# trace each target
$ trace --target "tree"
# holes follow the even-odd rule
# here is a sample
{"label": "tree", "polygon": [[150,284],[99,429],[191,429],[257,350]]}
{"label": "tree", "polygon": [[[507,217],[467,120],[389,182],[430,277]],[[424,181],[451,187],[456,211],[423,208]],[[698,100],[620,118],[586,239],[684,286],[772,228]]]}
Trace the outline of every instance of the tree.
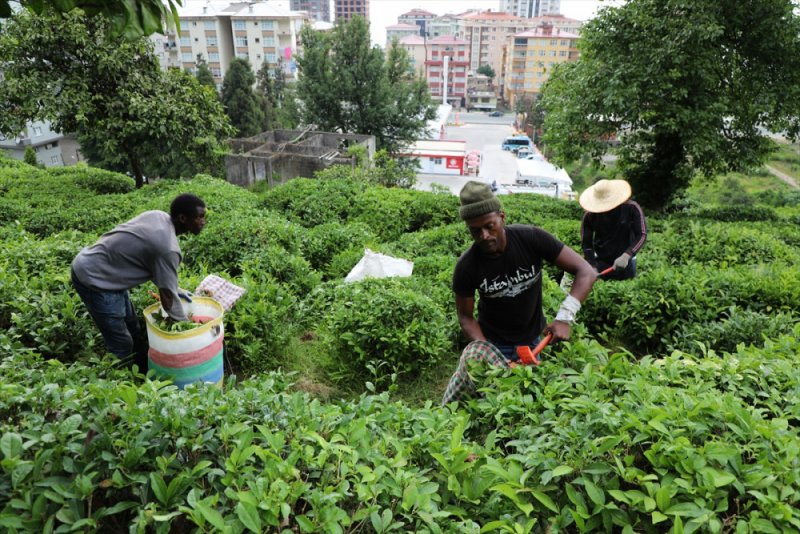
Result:
{"label": "tree", "polygon": [[[17,3],[38,15],[48,15],[56,13],[67,13],[76,8],[83,10],[88,16],[103,16],[111,22],[111,34],[124,36],[131,39],[156,33],[163,32],[163,21],[178,26],[178,18],[177,7],[182,5],[182,0],[167,0],[166,3],[160,0],[61,0],[52,2],[41,0],[18,0]],[[12,0],[0,0],[0,19],[10,17],[12,13],[11,6]]]}
{"label": "tree", "polygon": [[604,9],[582,29],[580,60],[557,67],[544,87],[542,104],[546,110],[544,138],[556,161],[562,164],[587,154],[599,161],[613,135],[621,141],[618,164],[632,185],[640,203],[651,208],[661,208],[686,185],[696,170],[708,175],[760,164],[773,146],[762,130],[785,131],[790,138],[796,138],[800,127],[800,26],[791,0],[630,0],[620,7]]}
{"label": "tree", "polygon": [[488,64],[480,65],[476,71],[479,75],[480,74],[484,75],[491,79],[495,78],[496,74],[493,68]]}
{"label": "tree", "polygon": [[91,162],[123,162],[140,187],[150,164],[162,169],[165,162],[183,160],[193,169],[210,169],[219,157],[221,142],[233,132],[217,99],[209,89],[201,87],[193,76],[177,71],[166,74],[161,71],[148,38],[126,39],[111,36],[111,24],[102,17],[87,17],[77,10],[69,13],[37,16],[22,11],[7,22],[0,34],[0,70],[5,74],[0,84],[0,131],[13,135],[24,127],[26,121],[38,119],[51,121],[54,129],[60,132],[76,132],[86,143],[92,153]]}
{"label": "tree", "polygon": [[39,165],[34,148],[30,146],[27,146],[24,152],[23,161],[29,165],[38,167]]}
{"label": "tree", "polygon": [[299,75],[297,87],[299,97],[302,102],[301,114],[304,123],[315,125],[322,130],[375,135],[377,148],[385,148],[393,154],[403,145],[417,138],[425,129],[427,122],[435,117],[436,107],[430,97],[425,80],[412,72],[406,51],[394,44],[390,47],[385,58],[380,48],[371,46],[368,23],[362,17],[353,17],[350,21],[336,26],[331,34],[316,32],[308,25],[301,30],[303,53],[298,59]]}
{"label": "tree", "polygon": [[202,54],[198,54],[196,59],[197,71],[195,75],[200,85],[213,88],[216,94],[216,84],[212,73]]}
{"label": "tree", "polygon": [[231,63],[223,81],[221,96],[221,101],[232,124],[237,130],[239,137],[246,137],[252,136],[263,131],[264,117],[263,101],[257,96],[253,89],[256,82],[255,76],[248,61],[241,58],[234,58]]}

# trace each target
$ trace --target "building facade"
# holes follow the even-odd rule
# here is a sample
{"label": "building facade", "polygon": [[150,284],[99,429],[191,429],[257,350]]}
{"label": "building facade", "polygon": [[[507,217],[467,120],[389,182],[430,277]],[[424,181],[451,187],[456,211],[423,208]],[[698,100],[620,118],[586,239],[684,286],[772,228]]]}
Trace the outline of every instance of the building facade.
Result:
{"label": "building facade", "polygon": [[466,106],[468,110],[487,111],[495,110],[497,106],[497,97],[495,88],[492,80],[487,76],[480,74],[469,74],[467,80],[467,89]]}
{"label": "building facade", "polygon": [[350,20],[352,17],[357,15],[369,20],[369,0],[334,0],[335,22]]}
{"label": "building facade", "polygon": [[503,68],[504,48],[510,36],[532,27],[529,20],[506,13],[488,12],[471,12],[458,17],[458,31],[457,36],[467,42],[468,55],[470,59],[469,70],[476,71],[481,65],[489,65],[497,75],[495,82],[499,88],[503,83]]}
{"label": "building facade", "polygon": [[418,35],[415,34],[404,37],[398,41],[398,45],[404,49],[408,54],[410,63],[416,74],[425,75],[426,45],[426,40]]}
{"label": "building facade", "polygon": [[432,38],[442,36],[455,36],[458,31],[458,20],[456,16],[451,14],[447,14],[427,21],[426,26],[429,38]]}
{"label": "building facade", "polygon": [[511,14],[521,17],[526,18],[538,17],[544,15],[560,13],[560,0],[500,0],[499,5],[499,10]]}
{"label": "building facade", "polygon": [[393,40],[399,40],[408,36],[420,36],[419,31],[419,27],[415,25],[403,23],[389,26],[386,27],[386,42],[387,46],[391,44]]}
{"label": "building facade", "polygon": [[331,22],[331,17],[330,0],[291,0],[290,6],[292,11],[303,11],[307,12],[310,18],[317,21]]}
{"label": "building facade", "polygon": [[70,135],[63,135],[51,129],[50,122],[35,121],[27,124],[25,129],[16,136],[7,138],[0,133],[0,149],[14,159],[23,160],[27,148],[31,147],[35,153],[37,162],[47,167],[57,167],[74,165],[83,159],[76,139]]}
{"label": "building facade", "polygon": [[298,35],[302,26],[310,21],[307,12],[285,10],[285,4],[264,2],[244,3],[213,2],[199,3],[187,2],[184,7],[178,8],[180,21],[180,35],[170,38],[175,43],[174,62],[182,69],[196,71],[198,54],[206,61],[219,89],[234,56],[248,60],[254,72],[258,71],[265,61],[273,69],[281,65],[287,78],[294,78],[296,71],[294,57],[299,49]]}
{"label": "building facade", "polygon": [[443,36],[427,40],[426,73],[426,77],[431,95],[435,100],[439,99],[446,104],[450,104],[457,108],[466,105],[466,95],[467,77],[470,61],[466,41],[450,36]]}
{"label": "building facade", "polygon": [[577,60],[579,54],[576,44],[578,39],[577,35],[561,31],[550,26],[544,26],[516,34],[509,39],[505,69],[505,84],[503,88],[503,97],[512,108],[520,98],[539,94],[542,87],[549,77],[556,64]]}
{"label": "building facade", "polygon": [[436,14],[420,9],[412,9],[412,10],[399,16],[398,19],[398,23],[405,24],[416,25],[418,30],[418,35],[425,36],[429,34],[427,26],[428,22],[436,18]]}

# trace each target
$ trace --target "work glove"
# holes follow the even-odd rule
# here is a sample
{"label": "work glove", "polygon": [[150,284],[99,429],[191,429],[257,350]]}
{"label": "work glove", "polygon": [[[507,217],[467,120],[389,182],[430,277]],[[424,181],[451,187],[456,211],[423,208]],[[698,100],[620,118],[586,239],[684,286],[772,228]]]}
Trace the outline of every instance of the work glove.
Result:
{"label": "work glove", "polygon": [[622,253],[614,262],[615,270],[623,270],[628,266],[631,255],[627,253]]}
{"label": "work glove", "polygon": [[193,293],[189,291],[179,288],[178,289],[178,297],[188,303],[192,303],[192,299]]}

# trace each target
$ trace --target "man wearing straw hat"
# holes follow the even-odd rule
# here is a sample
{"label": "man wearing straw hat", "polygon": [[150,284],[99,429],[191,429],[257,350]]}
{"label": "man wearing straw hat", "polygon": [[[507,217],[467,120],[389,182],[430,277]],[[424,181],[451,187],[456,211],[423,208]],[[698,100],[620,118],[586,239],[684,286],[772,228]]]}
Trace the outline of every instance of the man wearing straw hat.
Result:
{"label": "man wearing straw hat", "polygon": [[621,280],[633,278],[636,274],[636,254],[646,241],[646,227],[644,214],[640,206],[634,201],[630,200],[631,188],[627,181],[602,179],[584,191],[578,200],[585,211],[581,226],[581,238],[584,258],[600,272],[613,266],[613,271],[605,277],[609,279]]}
{"label": "man wearing straw hat", "polygon": [[74,259],[71,266],[72,283],[104,338],[107,350],[124,361],[133,354],[134,361],[142,371],[147,370],[147,348],[140,338],[139,321],[128,294],[130,289],[151,280],[158,287],[162,307],[174,321],[188,320],[179,298],[189,299],[178,287],[177,270],[182,258],[177,236],[186,233],[199,234],[205,224],[206,205],[198,196],[187,193],[176,197],[171,204],[169,214],[159,210],[147,211],[103,234],[95,244],[82,250]]}
{"label": "man wearing straw hat", "polygon": [[[488,184],[470,180],[460,191],[460,217],[465,221],[474,243],[459,259],[454,270],[453,279],[457,316],[463,332],[470,342],[462,353],[458,366],[446,389],[443,405],[475,392],[476,388],[470,377],[467,365],[469,361],[482,360],[500,366],[519,361],[518,350],[534,346],[543,332],[553,333],[552,343],[569,339],[573,322],[596,278],[596,272],[581,256],[544,230],[528,225],[506,225],[501,204]],[[543,262],[550,263],[576,276],[571,290],[562,303],[554,320],[547,325],[542,308],[542,290]],[[479,296],[477,319],[474,313],[476,292]]]}

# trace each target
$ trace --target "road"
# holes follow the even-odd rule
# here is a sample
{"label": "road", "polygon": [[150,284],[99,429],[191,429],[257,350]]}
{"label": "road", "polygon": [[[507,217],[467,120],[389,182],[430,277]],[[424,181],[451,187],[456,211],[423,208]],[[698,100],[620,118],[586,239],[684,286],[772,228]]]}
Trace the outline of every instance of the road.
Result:
{"label": "road", "polygon": [[494,180],[498,183],[513,182],[516,172],[516,159],[514,155],[501,149],[503,139],[514,133],[512,113],[499,117],[490,117],[484,113],[451,112],[446,129],[447,139],[466,141],[466,151],[478,150],[482,154],[483,158],[478,177],[435,174],[418,174],[415,189],[431,191],[431,183],[449,188],[452,193],[457,194],[466,182],[476,179],[489,184]]}

